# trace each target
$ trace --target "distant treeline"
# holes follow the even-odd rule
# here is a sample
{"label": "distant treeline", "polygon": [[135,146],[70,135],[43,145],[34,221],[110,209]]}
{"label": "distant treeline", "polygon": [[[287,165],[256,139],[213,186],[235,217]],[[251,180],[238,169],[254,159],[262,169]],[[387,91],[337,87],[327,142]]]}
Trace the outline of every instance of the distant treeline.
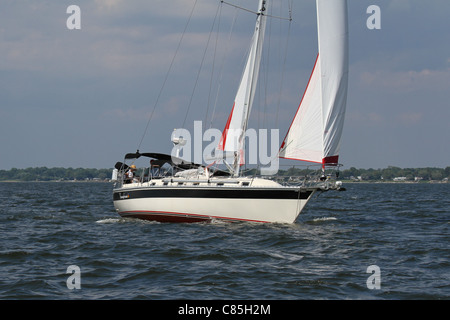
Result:
{"label": "distant treeline", "polygon": [[450,177],[450,167],[442,168],[434,168],[430,167],[426,168],[398,168],[400,167],[389,166],[388,168],[380,169],[357,169],[353,167],[342,171],[341,176],[345,179],[377,181],[385,180],[384,181],[424,181],[434,180],[441,181]]}
{"label": "distant treeline", "polygon": [[[430,167],[424,168],[402,168],[391,166],[387,168],[381,169],[358,169],[352,166],[350,169],[340,170],[339,174],[339,178],[344,180],[363,181],[431,181],[429,180],[439,181],[450,178],[450,167],[442,168],[434,168]],[[301,176],[310,175],[317,170],[306,169],[288,168],[290,169],[278,171],[278,175],[285,176]]]}
{"label": "distant treeline", "polygon": [[[34,168],[19,169],[15,168],[8,170],[0,170],[0,181],[99,181],[108,181],[111,177],[112,169],[63,168],[57,168],[38,167]],[[382,169],[358,169],[353,167],[340,171],[340,179],[346,180],[365,181],[428,181],[432,180],[437,181],[447,180],[450,176],[450,167],[442,168],[402,168],[390,166],[388,168]],[[278,176],[303,176],[312,174],[315,170],[302,169],[296,168],[291,168],[284,170],[279,170]],[[249,170],[246,175],[252,175],[254,170]]]}
{"label": "distant treeline", "polygon": [[108,180],[111,176],[112,169],[101,169],[73,168],[57,168],[37,167],[35,168],[31,168],[21,169],[13,168],[10,170],[0,170],[0,181],[52,181],[59,180],[63,181],[84,180]]}

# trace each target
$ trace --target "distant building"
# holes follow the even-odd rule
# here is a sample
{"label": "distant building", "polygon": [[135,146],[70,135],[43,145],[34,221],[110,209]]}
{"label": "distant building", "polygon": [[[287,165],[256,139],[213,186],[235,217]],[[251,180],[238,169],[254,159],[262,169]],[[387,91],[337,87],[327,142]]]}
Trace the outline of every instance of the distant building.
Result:
{"label": "distant building", "polygon": [[395,181],[405,181],[408,179],[405,177],[396,177],[392,180]]}

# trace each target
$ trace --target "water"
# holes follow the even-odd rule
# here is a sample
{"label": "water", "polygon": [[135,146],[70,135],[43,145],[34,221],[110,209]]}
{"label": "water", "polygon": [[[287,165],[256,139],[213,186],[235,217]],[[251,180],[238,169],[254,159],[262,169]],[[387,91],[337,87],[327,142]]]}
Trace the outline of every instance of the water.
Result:
{"label": "water", "polygon": [[[37,183],[0,183],[0,299],[270,299],[281,300],[304,299],[450,299],[450,252],[449,248],[450,210],[450,184],[346,184],[346,192],[329,192],[312,199],[294,225],[273,225],[252,223],[166,224],[121,218],[115,213],[112,203],[112,185],[107,183]],[[74,274],[66,272],[71,264],[80,267],[80,289],[68,289],[67,280]],[[381,281],[379,288],[369,289],[367,282],[369,277],[378,275]],[[379,274],[368,273],[367,268],[373,264],[379,267]]]}

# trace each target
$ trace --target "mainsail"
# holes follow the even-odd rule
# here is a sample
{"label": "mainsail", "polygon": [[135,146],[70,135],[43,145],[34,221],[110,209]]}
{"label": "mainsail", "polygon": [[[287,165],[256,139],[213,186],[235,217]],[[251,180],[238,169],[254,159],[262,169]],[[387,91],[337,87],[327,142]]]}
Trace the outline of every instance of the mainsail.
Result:
{"label": "mainsail", "polygon": [[347,8],[346,0],[316,0],[319,53],[314,67],[304,94],[292,123],[280,148],[279,157],[283,158],[327,164],[338,164],[339,151],[346,106],[348,81],[348,41]]}
{"label": "mainsail", "polygon": [[238,175],[239,169],[239,165],[243,163],[244,137],[255,93],[259,70],[266,22],[266,18],[264,13],[266,2],[265,0],[260,0],[258,8],[258,15],[250,49],[246,64],[230,115],[227,122],[218,146],[218,150],[235,154],[234,175]]}

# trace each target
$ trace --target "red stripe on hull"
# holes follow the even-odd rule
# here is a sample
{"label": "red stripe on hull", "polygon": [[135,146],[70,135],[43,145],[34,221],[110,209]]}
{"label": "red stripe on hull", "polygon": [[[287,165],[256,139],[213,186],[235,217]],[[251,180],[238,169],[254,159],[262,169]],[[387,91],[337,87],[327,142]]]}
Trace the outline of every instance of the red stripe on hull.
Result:
{"label": "red stripe on hull", "polygon": [[190,214],[173,212],[134,211],[130,211],[126,212],[120,212],[119,215],[124,218],[135,218],[143,220],[160,222],[165,223],[165,222],[180,223],[190,223],[207,222],[211,222],[211,220],[215,219],[233,222],[241,221],[267,223],[267,221],[263,221],[246,219],[240,219],[220,217],[210,216],[206,216]]}
{"label": "red stripe on hull", "polygon": [[160,213],[133,213],[129,214],[121,215],[122,217],[131,218],[135,218],[143,220],[160,222],[163,223],[192,223],[205,222],[209,222],[212,220],[208,218],[197,218],[190,216],[182,216],[181,214],[177,215],[171,215]]}

